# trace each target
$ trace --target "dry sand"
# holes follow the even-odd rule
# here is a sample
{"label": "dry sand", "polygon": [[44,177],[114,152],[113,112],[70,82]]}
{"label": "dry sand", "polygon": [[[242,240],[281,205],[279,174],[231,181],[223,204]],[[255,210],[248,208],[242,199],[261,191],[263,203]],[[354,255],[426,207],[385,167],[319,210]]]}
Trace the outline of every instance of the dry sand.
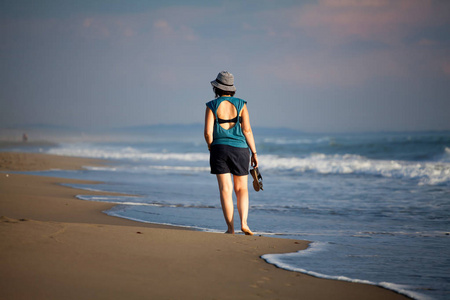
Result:
{"label": "dry sand", "polygon": [[376,286],[321,279],[298,273],[286,271],[268,264],[259,257],[263,254],[292,252],[307,248],[308,242],[255,236],[231,235],[193,231],[174,227],[140,223],[105,215],[101,212],[109,208],[109,204],[84,201],[75,199],[76,194],[93,193],[62,186],[58,183],[78,182],[82,181],[9,173],[5,170],[39,170],[55,168],[77,169],[85,165],[101,164],[102,161],[37,154],[0,153],[0,201],[0,299],[408,299],[403,296]]}

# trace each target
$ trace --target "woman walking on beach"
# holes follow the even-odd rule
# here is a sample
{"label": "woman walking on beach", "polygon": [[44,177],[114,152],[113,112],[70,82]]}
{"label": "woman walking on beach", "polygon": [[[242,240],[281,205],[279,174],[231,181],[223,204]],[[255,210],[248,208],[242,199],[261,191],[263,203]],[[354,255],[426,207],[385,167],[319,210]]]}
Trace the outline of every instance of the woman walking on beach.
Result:
{"label": "woman walking on beach", "polygon": [[258,161],[255,144],[252,131],[250,124],[246,101],[234,97],[236,89],[234,85],[234,78],[232,74],[226,71],[223,71],[218,74],[216,79],[211,82],[216,98],[206,104],[204,134],[206,142],[210,151],[210,159],[211,173],[216,174],[219,188],[221,204],[225,220],[228,227],[226,233],[234,234],[234,208],[232,196],[234,182],[234,190],[237,200],[237,205],[241,223],[241,230],[247,235],[253,235],[247,223],[249,205],[248,188],[248,178],[250,159],[249,148],[251,152],[251,163],[254,168],[258,167]]}

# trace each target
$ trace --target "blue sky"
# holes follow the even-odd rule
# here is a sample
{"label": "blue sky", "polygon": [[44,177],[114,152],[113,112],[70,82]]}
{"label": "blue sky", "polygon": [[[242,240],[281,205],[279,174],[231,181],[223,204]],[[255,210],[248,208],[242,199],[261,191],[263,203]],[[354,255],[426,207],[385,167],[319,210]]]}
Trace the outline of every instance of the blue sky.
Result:
{"label": "blue sky", "polygon": [[156,1],[113,0],[109,1],[58,1],[2,0],[0,6],[0,128],[23,124],[45,123],[86,129],[142,125],[203,122],[205,103],[214,97],[209,82],[223,69],[234,74],[238,97],[247,100],[253,126],[284,127],[313,132],[450,130],[450,1],[404,0],[373,0],[273,1],[265,0],[243,1]]}

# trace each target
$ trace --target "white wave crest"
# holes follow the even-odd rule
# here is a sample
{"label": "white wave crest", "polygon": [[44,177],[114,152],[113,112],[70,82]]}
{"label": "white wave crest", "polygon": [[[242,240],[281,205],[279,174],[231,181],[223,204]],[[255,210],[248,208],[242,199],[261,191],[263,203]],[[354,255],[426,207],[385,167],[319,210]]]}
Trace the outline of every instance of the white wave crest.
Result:
{"label": "white wave crest", "polygon": [[[315,172],[321,174],[356,174],[381,176],[390,178],[411,179],[418,180],[420,185],[431,185],[450,184],[450,162],[443,161],[437,162],[420,162],[389,160],[376,160],[357,155],[350,154],[340,155],[328,155],[318,153],[303,157],[283,157],[276,155],[260,155],[260,168],[276,170],[291,170],[298,173],[307,172]],[[90,145],[69,144],[61,147],[51,149],[46,153],[58,155],[121,160],[144,161],[181,161],[193,163],[200,162],[207,162],[210,154],[197,152],[191,153],[147,152],[130,147],[118,148],[97,147]],[[210,170],[205,166],[177,166],[152,166],[152,168],[170,169],[180,171],[189,171],[202,172]],[[445,154],[450,153],[450,148],[445,148]]]}
{"label": "white wave crest", "polygon": [[444,151],[444,155],[443,153],[441,161],[450,163],[450,147],[445,147]]}
{"label": "white wave crest", "polygon": [[280,137],[282,138],[267,138],[263,139],[264,144],[265,143],[269,143],[279,145],[295,145],[308,144],[306,145],[312,144],[329,143],[333,140],[328,137],[318,138],[304,138],[292,139],[284,138]]}
{"label": "white wave crest", "polygon": [[275,155],[269,155],[261,156],[260,161],[261,168],[270,169],[292,170],[296,172],[306,172],[310,171],[322,174],[359,174],[378,175],[386,177],[413,179],[417,179],[421,185],[425,184],[434,185],[446,183],[450,183],[450,163],[440,162],[415,162],[387,160],[376,160],[370,159],[357,155],[335,155],[313,154],[304,158],[292,157],[282,157]]}
{"label": "white wave crest", "polygon": [[205,153],[158,153],[144,152],[131,147],[116,149],[100,148],[72,145],[68,145],[60,148],[52,148],[47,153],[49,154],[65,156],[70,156],[105,159],[119,159],[142,160],[158,160],[156,161],[168,160],[191,161],[191,162],[200,161],[207,161],[209,158],[209,154]]}

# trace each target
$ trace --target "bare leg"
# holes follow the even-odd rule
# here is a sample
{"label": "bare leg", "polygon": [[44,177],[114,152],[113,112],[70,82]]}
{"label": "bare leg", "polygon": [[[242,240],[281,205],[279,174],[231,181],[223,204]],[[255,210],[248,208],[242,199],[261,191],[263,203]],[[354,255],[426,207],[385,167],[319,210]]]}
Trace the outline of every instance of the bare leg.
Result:
{"label": "bare leg", "polygon": [[241,225],[241,230],[247,235],[253,235],[253,233],[248,226],[247,221],[249,208],[248,185],[248,175],[243,176],[233,176],[234,182],[234,188],[237,199],[237,205],[240,217]]}
{"label": "bare leg", "polygon": [[219,188],[221,204],[224,216],[228,229],[225,233],[234,234],[234,208],[232,196],[233,187],[232,186],[231,173],[225,174],[218,174],[217,177]]}

